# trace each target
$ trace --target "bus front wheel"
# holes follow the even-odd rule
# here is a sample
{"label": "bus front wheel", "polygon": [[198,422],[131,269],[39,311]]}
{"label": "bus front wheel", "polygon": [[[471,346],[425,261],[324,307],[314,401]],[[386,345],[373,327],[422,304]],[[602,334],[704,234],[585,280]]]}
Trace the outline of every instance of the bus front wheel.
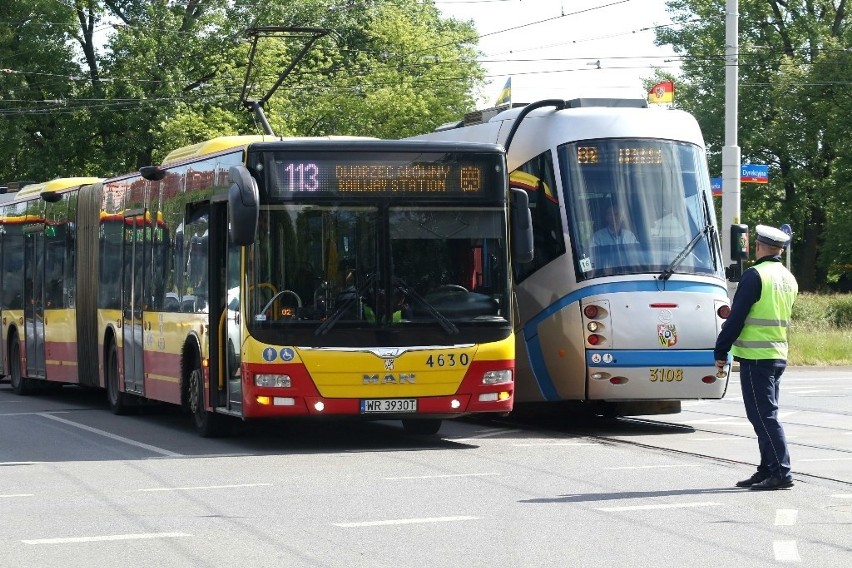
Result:
{"label": "bus front wheel", "polygon": [[208,412],[205,407],[203,370],[197,366],[190,374],[189,379],[189,404],[196,429],[201,436],[207,438],[220,437],[226,435],[229,429],[229,425],[225,416],[212,412]]}
{"label": "bus front wheel", "polygon": [[107,375],[106,379],[107,385],[107,396],[110,408],[113,413],[117,415],[125,415],[130,413],[136,409],[130,400],[130,396],[120,390],[119,381],[119,369],[117,351],[117,346],[113,343],[110,345],[107,357]]}

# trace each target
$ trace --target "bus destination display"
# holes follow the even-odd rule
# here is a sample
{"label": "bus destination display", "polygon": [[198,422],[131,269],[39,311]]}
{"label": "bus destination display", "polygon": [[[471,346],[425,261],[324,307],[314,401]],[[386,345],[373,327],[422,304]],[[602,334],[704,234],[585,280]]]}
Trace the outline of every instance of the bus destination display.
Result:
{"label": "bus destination display", "polygon": [[322,158],[288,159],[279,158],[274,161],[274,180],[271,191],[272,197],[293,197],[297,195],[355,195],[365,197],[379,195],[444,196],[448,195],[482,197],[502,190],[495,175],[501,172],[500,162],[494,156],[480,156],[479,160],[464,156],[459,157],[443,155],[435,161],[413,160],[402,160],[397,156],[372,158],[368,160]]}

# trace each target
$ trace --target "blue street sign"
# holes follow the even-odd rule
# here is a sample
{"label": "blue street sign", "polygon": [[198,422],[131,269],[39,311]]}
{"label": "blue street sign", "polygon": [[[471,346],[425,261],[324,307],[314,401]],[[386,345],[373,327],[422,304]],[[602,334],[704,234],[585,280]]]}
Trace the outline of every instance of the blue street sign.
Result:
{"label": "blue street sign", "polygon": [[768,183],[768,165],[752,164],[741,164],[741,182],[755,183],[759,183],[763,184]]}
{"label": "blue street sign", "polygon": [[781,225],[780,230],[782,231],[789,236],[792,236],[792,230],[791,225],[785,223]]}

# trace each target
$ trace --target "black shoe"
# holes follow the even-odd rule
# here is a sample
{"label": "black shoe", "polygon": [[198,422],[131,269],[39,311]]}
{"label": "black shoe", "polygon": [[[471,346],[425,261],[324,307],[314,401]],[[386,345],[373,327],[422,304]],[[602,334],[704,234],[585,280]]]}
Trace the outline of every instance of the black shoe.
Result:
{"label": "black shoe", "polygon": [[750,487],[754,485],[763,481],[769,477],[769,474],[764,473],[760,472],[755,472],[750,478],[736,482],[737,487],[745,488]]}
{"label": "black shoe", "polygon": [[790,478],[769,477],[764,480],[751,486],[750,490],[769,490],[786,489],[790,488],[794,485],[793,478]]}

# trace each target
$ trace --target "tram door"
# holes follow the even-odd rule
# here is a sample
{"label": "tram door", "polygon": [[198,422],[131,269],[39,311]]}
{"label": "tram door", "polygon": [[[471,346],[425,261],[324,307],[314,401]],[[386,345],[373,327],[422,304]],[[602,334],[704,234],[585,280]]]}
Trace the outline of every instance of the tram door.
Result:
{"label": "tram door", "polygon": [[125,216],[124,222],[123,253],[123,280],[122,303],[123,325],[122,324],[124,376],[125,391],[144,395],[143,354],[143,282],[145,251],[145,240],[144,211],[136,210]]}
{"label": "tram door", "polygon": [[26,376],[45,378],[44,321],[44,271],[45,241],[43,225],[39,224],[24,228],[24,321],[26,352]]}

